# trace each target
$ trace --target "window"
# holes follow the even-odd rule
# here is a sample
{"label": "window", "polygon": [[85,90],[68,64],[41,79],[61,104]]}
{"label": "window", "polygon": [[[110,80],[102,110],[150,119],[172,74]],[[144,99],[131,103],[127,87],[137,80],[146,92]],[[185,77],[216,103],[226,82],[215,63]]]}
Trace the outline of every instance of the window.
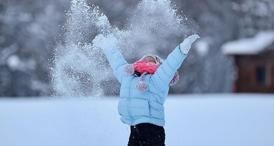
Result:
{"label": "window", "polygon": [[262,85],[266,85],[267,83],[267,70],[265,66],[260,66],[262,67],[257,67],[256,70],[256,80],[257,84]]}

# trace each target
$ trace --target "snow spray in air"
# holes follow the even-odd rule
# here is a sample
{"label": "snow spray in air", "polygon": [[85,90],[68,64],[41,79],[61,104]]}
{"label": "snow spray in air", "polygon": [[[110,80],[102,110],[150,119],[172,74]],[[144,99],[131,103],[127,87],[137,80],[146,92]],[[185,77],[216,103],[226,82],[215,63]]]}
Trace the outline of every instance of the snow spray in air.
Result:
{"label": "snow spray in air", "polygon": [[98,7],[92,7],[88,6],[85,0],[72,0],[70,10],[67,14],[67,21],[65,25],[64,44],[63,44],[56,48],[55,61],[55,65],[52,72],[53,82],[53,86],[55,91],[57,95],[70,96],[89,96],[87,95],[100,96],[102,93],[102,88],[100,87],[100,83],[105,80],[109,77],[109,72],[105,64],[104,57],[100,50],[98,48],[94,48],[91,43],[94,36],[99,32],[104,33],[103,31],[107,31],[111,28],[106,16],[99,12]]}
{"label": "snow spray in air", "polygon": [[183,22],[184,19],[176,15],[176,10],[171,5],[170,0],[159,0],[155,1],[149,0],[144,0],[139,3],[129,19],[126,25],[122,30],[110,25],[107,17],[95,6],[88,6],[85,0],[72,0],[70,10],[67,14],[67,20],[65,27],[64,43],[60,45],[56,48],[55,57],[55,65],[52,71],[52,79],[54,89],[57,95],[70,96],[99,96],[103,94],[103,89],[102,82],[106,81],[113,77],[109,66],[101,50],[93,46],[92,41],[99,33],[107,34],[112,33],[118,38],[119,43],[119,47],[126,58],[140,57],[146,53],[157,53],[161,52],[161,49],[174,49],[172,47],[182,39],[188,30]]}

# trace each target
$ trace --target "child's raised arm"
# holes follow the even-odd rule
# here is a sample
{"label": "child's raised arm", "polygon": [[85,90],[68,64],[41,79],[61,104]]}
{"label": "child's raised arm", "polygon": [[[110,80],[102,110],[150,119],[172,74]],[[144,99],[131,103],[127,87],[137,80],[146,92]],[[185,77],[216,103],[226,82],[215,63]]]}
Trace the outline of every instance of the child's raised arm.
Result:
{"label": "child's raised arm", "polygon": [[118,48],[118,42],[114,35],[111,34],[106,36],[105,36],[101,34],[97,36],[96,36],[94,40],[93,41],[93,45],[98,48],[101,48],[107,59],[112,69],[115,76],[121,84],[121,82],[124,75],[125,77],[125,73],[124,68],[128,63],[127,62],[117,48]]}
{"label": "child's raised arm", "polygon": [[187,56],[188,53],[193,43],[199,38],[201,38],[197,35],[192,35],[187,38],[170,53],[167,58],[159,67],[155,73],[151,78],[153,83],[160,88],[163,87],[165,88],[162,89],[167,89],[164,87],[167,87],[174,76],[176,72],[180,67],[183,62]]}

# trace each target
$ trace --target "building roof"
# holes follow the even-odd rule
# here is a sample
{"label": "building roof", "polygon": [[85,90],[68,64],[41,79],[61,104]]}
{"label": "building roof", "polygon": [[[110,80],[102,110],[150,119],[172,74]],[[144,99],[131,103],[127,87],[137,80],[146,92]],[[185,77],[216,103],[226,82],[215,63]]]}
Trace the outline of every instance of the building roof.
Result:
{"label": "building roof", "polygon": [[273,44],[274,42],[274,31],[265,31],[259,33],[253,37],[251,38],[247,38],[241,39],[234,41],[226,43],[221,48],[224,54],[229,55],[254,55],[259,53],[263,51]]}

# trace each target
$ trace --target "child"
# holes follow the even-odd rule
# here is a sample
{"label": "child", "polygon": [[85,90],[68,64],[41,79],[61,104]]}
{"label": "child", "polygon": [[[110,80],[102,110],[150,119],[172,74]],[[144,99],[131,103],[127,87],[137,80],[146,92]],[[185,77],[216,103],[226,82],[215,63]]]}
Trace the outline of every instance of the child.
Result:
{"label": "child", "polygon": [[155,55],[149,55],[145,56],[133,64],[128,64],[127,62],[117,48],[118,41],[112,34],[104,36],[99,34],[93,41],[93,44],[97,47],[102,49],[108,60],[115,76],[121,84],[120,93],[120,98],[118,106],[118,110],[121,117],[121,121],[126,124],[130,125],[131,131],[129,139],[128,146],[165,146],[165,132],[163,127],[165,123],[164,112],[164,103],[168,93],[170,85],[175,83],[178,78],[177,70],[181,65],[186,57],[192,45],[199,37],[198,35],[193,35],[187,38],[168,55],[167,59],[163,61],[161,58]]}

